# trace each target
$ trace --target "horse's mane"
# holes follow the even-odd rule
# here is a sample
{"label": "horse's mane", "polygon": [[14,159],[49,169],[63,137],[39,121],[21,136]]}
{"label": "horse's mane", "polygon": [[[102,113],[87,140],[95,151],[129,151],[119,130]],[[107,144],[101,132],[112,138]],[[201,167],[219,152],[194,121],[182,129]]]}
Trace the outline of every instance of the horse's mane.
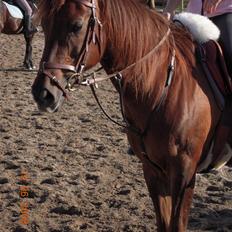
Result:
{"label": "horse's mane", "polygon": [[[147,8],[145,4],[142,4],[141,0],[100,0],[103,6],[104,24],[106,25],[108,33],[107,34],[108,39],[114,46],[114,51],[119,51],[114,58],[115,62],[114,67],[114,71],[118,71],[131,64],[138,61],[152,50],[160,42],[167,32],[168,28],[170,28],[170,22],[162,16],[163,15]],[[192,41],[189,33],[175,26],[171,26],[171,33],[167,38],[163,45],[146,60],[136,65],[134,69],[129,70],[126,80],[131,83],[135,83],[136,89],[144,93],[150,93],[154,90],[156,81],[160,82],[159,88],[161,89],[166,77],[168,67],[173,50],[176,49],[176,56],[179,63],[183,68],[184,75],[187,75],[187,73],[185,62],[191,63],[191,60],[183,59],[183,55],[187,57],[192,57]],[[156,88],[155,91],[160,91]]]}
{"label": "horse's mane", "polygon": [[[141,0],[98,0],[100,11],[100,18],[107,33],[107,39],[112,44],[111,50],[114,51],[113,63],[111,65],[115,71],[119,71],[128,66],[138,61],[148,53],[160,42],[167,32],[167,31],[171,24],[162,15],[148,8]],[[184,59],[179,59],[184,55],[187,57],[192,57],[192,41],[189,35],[176,27],[172,27],[172,32],[160,48],[156,51],[146,60],[138,64],[133,68],[128,70],[127,81],[131,83],[135,83],[136,90],[143,90],[140,92],[148,93],[154,90],[156,76],[166,75],[165,71],[167,71],[172,51],[175,47],[179,48],[176,54],[178,62],[184,67]],[[67,0],[45,0],[40,2],[38,14],[40,18],[45,18],[48,20],[57,11],[58,11]],[[159,68],[164,66],[165,70]],[[175,45],[173,39],[175,37]]]}
{"label": "horse's mane", "polygon": [[[116,50],[121,51],[114,57],[115,61],[114,68],[118,70],[135,62],[139,60],[156,46],[168,30],[168,24],[166,20],[160,15],[148,9],[145,5],[141,3],[141,0],[101,0],[103,7],[102,6],[103,11],[104,19],[103,23],[106,28],[108,40],[114,45]],[[162,24],[162,27],[159,26]]]}

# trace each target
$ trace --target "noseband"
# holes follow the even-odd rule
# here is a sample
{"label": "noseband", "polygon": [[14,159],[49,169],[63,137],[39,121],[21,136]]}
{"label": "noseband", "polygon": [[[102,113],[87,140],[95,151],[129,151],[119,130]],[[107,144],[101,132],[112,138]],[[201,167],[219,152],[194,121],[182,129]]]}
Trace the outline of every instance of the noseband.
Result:
{"label": "noseband", "polygon": [[[44,74],[50,79],[52,83],[58,87],[63,93],[64,97],[68,98],[67,97],[67,93],[66,89],[71,90],[74,83],[81,82],[83,78],[83,71],[85,68],[86,64],[86,60],[89,49],[89,47],[91,43],[96,44],[96,28],[97,24],[101,29],[102,25],[100,21],[97,17],[95,0],[91,0],[91,3],[87,0],[74,0],[77,2],[82,4],[86,7],[90,8],[92,12],[88,22],[87,30],[86,34],[80,53],[79,57],[77,59],[75,66],[73,65],[62,64],[49,62],[43,62],[40,71],[40,73]],[[54,76],[49,70],[51,69],[57,69],[74,73],[67,80],[67,87],[64,88],[60,83],[56,76]]]}

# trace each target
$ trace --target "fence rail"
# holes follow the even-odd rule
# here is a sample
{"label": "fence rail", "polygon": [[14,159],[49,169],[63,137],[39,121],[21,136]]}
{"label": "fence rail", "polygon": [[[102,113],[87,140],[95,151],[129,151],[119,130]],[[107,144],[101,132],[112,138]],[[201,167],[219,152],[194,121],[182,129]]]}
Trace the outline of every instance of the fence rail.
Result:
{"label": "fence rail", "polygon": [[[162,8],[166,5],[167,1],[168,0],[155,0],[155,4],[158,8]],[[180,8],[182,12],[183,10],[186,5],[186,0],[182,0],[181,3]]]}

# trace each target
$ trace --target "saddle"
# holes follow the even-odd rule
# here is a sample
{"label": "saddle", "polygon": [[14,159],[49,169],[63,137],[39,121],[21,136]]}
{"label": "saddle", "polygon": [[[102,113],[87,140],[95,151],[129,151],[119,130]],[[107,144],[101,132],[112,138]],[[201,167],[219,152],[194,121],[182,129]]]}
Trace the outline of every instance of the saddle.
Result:
{"label": "saddle", "polygon": [[[218,169],[230,160],[232,156],[229,146],[225,144],[226,139],[228,134],[231,130],[231,116],[232,112],[231,103],[229,107],[227,99],[231,98],[232,92],[232,81],[227,69],[221,47],[216,41],[212,40],[202,44],[198,44],[197,50],[197,54],[198,58],[201,63],[203,70],[211,88],[214,95],[216,101],[222,112],[222,116],[218,126],[215,132],[214,139],[214,143],[211,151],[213,155],[212,160],[213,161],[208,167],[207,171],[214,169]],[[215,152],[219,150],[221,153]]]}
{"label": "saddle", "polygon": [[[202,44],[199,44],[197,48],[199,57],[205,74],[207,78],[210,83],[214,81],[221,94],[226,98],[227,96],[232,94],[232,81],[227,70],[222,50],[220,46],[217,42],[213,40],[209,40],[209,41]],[[215,91],[214,94],[216,94]]]}
{"label": "saddle", "polygon": [[19,19],[23,19],[24,16],[23,15],[22,11],[16,6],[12,4],[10,3],[12,2],[7,2],[3,1],[3,3],[7,8],[10,14],[13,18]]}

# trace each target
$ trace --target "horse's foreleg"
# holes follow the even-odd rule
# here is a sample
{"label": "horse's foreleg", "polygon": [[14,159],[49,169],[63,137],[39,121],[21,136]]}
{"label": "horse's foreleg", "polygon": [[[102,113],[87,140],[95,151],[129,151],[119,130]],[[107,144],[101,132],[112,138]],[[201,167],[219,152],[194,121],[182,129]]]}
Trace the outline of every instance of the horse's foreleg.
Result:
{"label": "horse's foreleg", "polygon": [[182,232],[186,231],[188,222],[189,212],[192,201],[194,190],[195,178],[195,174],[192,179],[187,185],[183,186],[177,184],[175,189],[172,192],[172,213],[170,225],[170,231],[177,232]]}
{"label": "horse's foreleg", "polygon": [[193,192],[195,180],[195,162],[189,159],[188,158],[182,162],[178,158],[174,158],[174,160],[170,162],[170,168],[168,174],[166,178],[160,174],[155,172],[145,165],[144,166],[144,174],[151,198],[152,198],[156,213],[158,232],[182,232],[186,231],[188,220],[189,210],[192,202]]}
{"label": "horse's foreleg", "polygon": [[25,68],[29,69],[30,70],[35,68],[32,61],[32,43],[33,35],[29,36],[29,37],[24,35],[24,36],[26,43],[26,49],[24,58],[24,62],[23,63]]}
{"label": "horse's foreleg", "polygon": [[169,231],[169,227],[171,218],[171,215],[172,203],[170,195],[170,190],[168,181],[157,175],[149,168],[151,167],[144,164],[143,167],[144,175],[147,186],[155,208],[156,217],[157,231],[160,232],[165,232]]}
{"label": "horse's foreleg", "polygon": [[172,212],[170,224],[170,231],[174,232],[181,232],[186,231],[188,220],[189,212],[192,201],[194,190],[195,181],[196,161],[192,158],[193,156],[185,154],[176,156],[171,160],[170,175],[171,192],[172,202]]}
{"label": "horse's foreleg", "polygon": [[[176,215],[176,219],[174,216],[174,224],[176,224],[175,222],[179,223],[173,227],[181,228],[180,229],[180,231],[186,231],[187,226],[188,222],[189,213],[193,197],[194,191],[195,177],[194,177],[191,183],[185,188],[182,196],[182,200],[180,203],[180,217],[179,214]],[[179,218],[177,217],[179,216]],[[179,231],[178,229],[177,231]]]}

